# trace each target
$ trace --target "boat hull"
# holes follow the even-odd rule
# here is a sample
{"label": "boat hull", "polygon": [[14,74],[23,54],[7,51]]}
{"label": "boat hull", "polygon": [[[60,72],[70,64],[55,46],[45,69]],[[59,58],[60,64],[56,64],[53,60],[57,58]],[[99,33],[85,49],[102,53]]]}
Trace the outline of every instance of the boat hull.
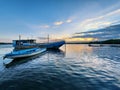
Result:
{"label": "boat hull", "polygon": [[57,49],[66,43],[64,42],[66,41],[56,41],[56,42],[42,43],[38,43],[34,45],[20,45],[14,46],[14,49],[17,50],[28,49],[37,47],[51,49]]}
{"label": "boat hull", "polygon": [[[3,57],[6,58],[15,59],[24,58],[36,55],[42,53],[46,51],[46,48],[42,48],[44,49],[41,49],[35,52],[25,54],[15,55],[11,53],[9,54],[7,54]],[[18,52],[19,52],[19,51],[18,50]]]}

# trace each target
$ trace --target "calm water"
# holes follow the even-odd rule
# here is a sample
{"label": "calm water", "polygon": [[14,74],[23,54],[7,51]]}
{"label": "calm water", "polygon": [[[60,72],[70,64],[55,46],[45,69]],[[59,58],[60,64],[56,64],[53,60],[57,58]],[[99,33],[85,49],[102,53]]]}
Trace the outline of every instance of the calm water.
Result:
{"label": "calm water", "polygon": [[1,45],[0,48],[0,90],[120,90],[120,48],[114,47],[90,47],[86,45],[81,45],[77,44],[73,45],[68,44],[67,46],[66,44],[66,50],[64,46],[59,50],[53,51],[48,51],[40,55],[39,55],[21,60],[13,61],[9,59],[4,60],[3,62],[2,57],[5,53],[9,52],[13,49],[10,45],[6,46]]}

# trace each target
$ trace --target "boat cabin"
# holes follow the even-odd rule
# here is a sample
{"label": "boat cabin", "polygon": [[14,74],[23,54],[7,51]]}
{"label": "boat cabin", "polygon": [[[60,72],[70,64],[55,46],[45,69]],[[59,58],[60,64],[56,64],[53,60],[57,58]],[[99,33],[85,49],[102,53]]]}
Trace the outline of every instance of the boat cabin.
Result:
{"label": "boat cabin", "polygon": [[34,39],[31,39],[27,40],[13,40],[13,45],[14,47],[19,46],[26,46],[35,45],[36,44],[36,40]]}

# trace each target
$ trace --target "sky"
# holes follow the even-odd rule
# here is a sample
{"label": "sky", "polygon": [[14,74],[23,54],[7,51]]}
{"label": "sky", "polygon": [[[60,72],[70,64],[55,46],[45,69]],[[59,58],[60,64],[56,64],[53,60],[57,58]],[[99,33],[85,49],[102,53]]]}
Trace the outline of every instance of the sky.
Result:
{"label": "sky", "polygon": [[115,23],[119,23],[120,21],[120,0],[0,0],[0,41],[10,41],[14,39],[18,39],[18,36],[21,35],[23,39],[30,38],[46,37],[48,34],[53,38],[65,38],[69,37],[75,33],[88,32],[95,30],[100,30],[98,29],[104,28],[111,25]]}
{"label": "sky", "polygon": [[93,40],[97,40],[97,42],[99,38],[99,41],[107,40],[112,39],[120,39],[120,24],[116,24],[118,25],[113,25],[103,28],[96,30],[83,32],[75,33],[74,34],[72,37],[73,39],[78,38],[89,38],[89,40],[92,39]]}

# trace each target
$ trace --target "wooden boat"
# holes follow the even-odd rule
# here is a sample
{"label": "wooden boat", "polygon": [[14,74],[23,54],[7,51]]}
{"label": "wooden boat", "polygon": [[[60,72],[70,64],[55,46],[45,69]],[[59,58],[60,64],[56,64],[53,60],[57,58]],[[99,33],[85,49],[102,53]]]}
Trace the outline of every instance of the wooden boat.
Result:
{"label": "wooden boat", "polygon": [[38,44],[38,47],[42,48],[41,47],[49,49],[57,49],[66,43],[64,42],[66,41],[55,41],[57,42],[52,42],[40,44]]}
{"label": "wooden boat", "polygon": [[66,43],[64,42],[66,41],[62,40],[53,42],[43,43],[36,43],[36,40],[32,39],[28,40],[13,40],[13,46],[15,50],[28,49],[37,47],[51,49],[57,49]]}
{"label": "wooden boat", "polygon": [[102,47],[104,45],[100,44],[88,44],[88,46],[93,47]]}
{"label": "wooden boat", "polygon": [[3,58],[4,60],[6,58],[15,59],[28,57],[39,54],[47,50],[45,49],[47,48],[33,48],[31,49],[27,49],[23,50],[13,51],[10,53],[6,54]]}

